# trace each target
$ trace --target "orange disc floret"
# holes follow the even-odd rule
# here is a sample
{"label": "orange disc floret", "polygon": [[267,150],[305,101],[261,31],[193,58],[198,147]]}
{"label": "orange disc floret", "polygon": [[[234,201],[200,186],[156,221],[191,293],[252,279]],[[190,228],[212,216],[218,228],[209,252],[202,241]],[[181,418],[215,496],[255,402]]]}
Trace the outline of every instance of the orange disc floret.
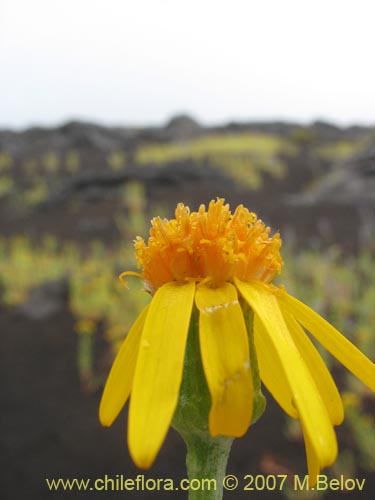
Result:
{"label": "orange disc floret", "polygon": [[240,204],[233,214],[223,199],[210,202],[208,210],[202,204],[197,212],[190,212],[190,208],[179,202],[175,212],[175,219],[168,220],[157,217],[151,221],[152,226],[147,244],[141,237],[137,237],[135,244],[138,267],[142,269],[142,275],[152,290],[157,290],[163,284],[171,281],[184,282],[192,280],[209,282],[214,286],[230,281],[235,277],[245,281],[256,279],[269,282],[281,271],[282,261],[279,251],[282,243],[279,233],[270,237],[270,229],[254,214]]}

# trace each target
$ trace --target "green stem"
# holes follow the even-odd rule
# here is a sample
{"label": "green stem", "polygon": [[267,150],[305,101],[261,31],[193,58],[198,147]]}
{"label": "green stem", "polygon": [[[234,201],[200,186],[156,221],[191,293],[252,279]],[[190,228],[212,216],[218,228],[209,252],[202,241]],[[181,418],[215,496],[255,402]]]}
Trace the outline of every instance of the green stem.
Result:
{"label": "green stem", "polygon": [[202,436],[192,434],[183,436],[187,445],[187,457],[186,464],[191,487],[189,491],[189,500],[221,500],[223,497],[223,480],[225,473],[229,454],[233,439],[222,437],[214,438],[208,435]]}
{"label": "green stem", "polygon": [[[200,352],[199,339],[198,311],[194,308],[191,320],[185,356],[183,380],[181,385],[178,405],[173,420],[173,426],[183,438],[187,446],[187,464],[188,476],[192,486],[189,492],[189,500],[221,500],[223,493],[223,480],[233,438],[221,436],[214,437],[210,435],[208,425],[211,400],[203,369]],[[252,424],[261,416],[265,408],[265,399],[262,393],[253,334],[253,313],[246,303],[241,303],[248,334],[250,357],[254,390],[254,407]]]}
{"label": "green stem", "polygon": [[187,457],[186,461],[189,481],[193,481],[189,493],[189,500],[221,500],[223,479],[233,438],[221,436],[213,437],[209,434],[208,425],[208,418],[211,404],[211,400],[204,374],[200,354],[198,330],[198,312],[194,310],[192,316],[186,350],[184,372],[180,393],[178,406],[174,416],[173,425],[183,438],[187,446]]}

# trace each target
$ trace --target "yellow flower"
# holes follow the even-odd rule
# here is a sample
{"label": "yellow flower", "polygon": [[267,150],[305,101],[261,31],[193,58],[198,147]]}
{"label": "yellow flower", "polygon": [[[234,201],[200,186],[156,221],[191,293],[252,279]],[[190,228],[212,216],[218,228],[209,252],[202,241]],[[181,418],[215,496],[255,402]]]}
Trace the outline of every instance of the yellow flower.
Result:
{"label": "yellow flower", "polygon": [[375,365],[332,326],[310,308],[270,282],[281,271],[282,261],[280,254],[281,240],[279,234],[270,235],[270,228],[240,204],[232,214],[222,198],[210,203],[207,212],[203,204],[196,213],[180,203],[177,207],[174,220],[153,219],[148,242],[138,237],[135,243],[137,261],[146,287],[153,295],[151,303],[143,310],[133,325],[114,362],[105,387],[100,407],[100,422],[106,426],[111,425],[131,394],[129,413],[128,444],[133,460],[139,467],[147,468],[151,466],[163,442],[173,417],[178,401],[183,372],[186,341],[193,307],[199,311],[199,340],[202,363],[211,398],[208,426],[210,434],[237,437],[245,434],[251,422],[253,407],[253,383],[251,371],[248,334],[244,316],[244,308],[249,306],[254,313],[253,327],[254,339],[261,380],[286,413],[300,420],[304,436],[311,487],[322,468],[333,463],[337,454],[337,442],[333,427],[343,421],[343,405],[337,388],[326,366],[303,328],[307,329],[322,345],[371,389],[375,391]]}

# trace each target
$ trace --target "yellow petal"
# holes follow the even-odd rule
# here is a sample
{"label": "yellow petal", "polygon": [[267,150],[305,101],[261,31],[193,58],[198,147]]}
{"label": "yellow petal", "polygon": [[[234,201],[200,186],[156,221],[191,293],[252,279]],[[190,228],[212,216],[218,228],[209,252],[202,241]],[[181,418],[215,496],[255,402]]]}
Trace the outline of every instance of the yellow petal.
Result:
{"label": "yellow petal", "polygon": [[324,465],[320,463],[319,458],[317,455],[311,440],[311,437],[308,432],[302,424],[302,429],[304,437],[305,447],[307,459],[307,463],[309,479],[309,488],[312,488],[316,485],[317,477],[320,473],[321,467],[322,469]]}
{"label": "yellow petal", "polygon": [[373,391],[375,391],[375,366],[364,354],[329,323],[318,314],[306,305],[297,299],[282,291],[278,292],[278,299],[284,310],[288,310],[319,342],[350,371]]}
{"label": "yellow petal", "polygon": [[99,418],[102,425],[106,426],[110,426],[118,415],[128,398],[132,387],[135,367],[142,331],[149,306],[146,306],[136,320],[125,339],[115,359],[106,382],[101,401],[99,411]]}
{"label": "yellow petal", "polygon": [[278,354],[283,371],[293,396],[292,404],[296,407],[301,422],[321,467],[329,465],[335,460],[337,453],[337,443],[335,434],[331,424],[329,415],[310,372],[302,358],[288,331],[276,298],[267,286],[259,282],[244,283],[235,278],[235,285],[263,324],[269,338]]}
{"label": "yellow petal", "polygon": [[202,285],[196,288],[196,305],[199,310],[199,330],[201,354],[204,370],[212,401],[209,417],[209,429],[212,436],[223,435],[237,437],[242,436],[247,430],[251,421],[253,401],[253,388],[249,357],[249,346],[246,327],[235,287],[229,283],[217,288],[209,288]]}
{"label": "yellow petal", "polygon": [[159,288],[152,299],[143,330],[135,372],[129,410],[128,446],[135,464],[142,468],[147,468],[151,466],[161,446],[167,432],[178,401],[179,391],[182,378],[185,348],[195,291],[195,283],[181,285],[171,282],[165,284]]}
{"label": "yellow petal", "polygon": [[322,359],[319,353],[305,332],[296,320],[288,312],[283,312],[285,321],[290,334],[296,346],[303,358],[314,379],[316,386],[320,389],[320,394],[325,404],[331,419],[331,424],[336,425],[342,423],[344,416],[344,411],[342,401],[339,392],[333,379],[326,365]]}
{"label": "yellow petal", "polygon": [[262,381],[274,398],[285,412],[290,416],[294,418],[299,417],[296,409],[292,403],[293,397],[288,381],[285,376],[284,369],[278,353],[259,317],[255,314],[254,319],[254,339],[257,356],[260,375]]}

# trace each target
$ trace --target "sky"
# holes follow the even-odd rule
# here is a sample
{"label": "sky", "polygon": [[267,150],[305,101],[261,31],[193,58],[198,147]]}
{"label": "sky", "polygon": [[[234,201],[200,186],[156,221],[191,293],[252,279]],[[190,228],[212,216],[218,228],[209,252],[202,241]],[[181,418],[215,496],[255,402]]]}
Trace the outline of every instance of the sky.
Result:
{"label": "sky", "polygon": [[374,32],[375,4],[374,0],[44,0],[0,0],[0,127],[17,129],[35,125],[55,125],[75,118],[110,125],[161,125],[176,114],[187,113],[203,124],[217,124],[230,121],[279,120],[306,122],[321,119],[344,125],[356,123],[375,125],[375,95]]}

